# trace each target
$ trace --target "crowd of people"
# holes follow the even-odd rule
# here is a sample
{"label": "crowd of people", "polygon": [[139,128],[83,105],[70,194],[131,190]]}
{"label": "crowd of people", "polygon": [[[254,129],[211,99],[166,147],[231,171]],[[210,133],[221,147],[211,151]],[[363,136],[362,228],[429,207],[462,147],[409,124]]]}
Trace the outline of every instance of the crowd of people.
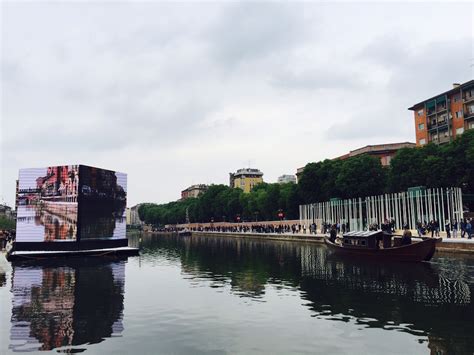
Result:
{"label": "crowd of people", "polygon": [[[465,218],[458,223],[458,220],[451,221],[447,220],[444,225],[446,233],[446,238],[457,238],[458,235],[462,238],[470,239],[474,237],[474,218],[469,219]],[[424,221],[418,221],[416,227],[419,237],[425,236],[431,234],[431,237],[440,237],[440,223],[436,220],[431,220],[430,222]]]}
{"label": "crowd of people", "polygon": [[319,233],[326,234],[332,229],[336,230],[336,234],[344,233],[349,231],[349,224],[339,223],[332,225],[324,222],[318,227],[315,222],[307,226],[304,224],[273,224],[257,223],[249,225],[227,225],[223,226],[219,225],[203,226],[191,228],[192,231],[209,232],[221,232],[244,233],[265,233],[288,234],[313,234],[315,235]]}
{"label": "crowd of people", "polygon": [[[309,225],[301,224],[277,224],[257,223],[251,224],[207,225],[189,228],[171,226],[164,228],[153,228],[153,231],[171,233],[186,230],[204,232],[251,233],[299,234],[330,234],[339,235],[350,231],[350,227],[349,223],[333,223],[323,222],[318,225],[315,222]],[[474,237],[474,218],[469,219],[463,219],[459,223],[455,220],[451,222],[447,220],[444,226],[447,238],[456,238],[458,237],[470,239]],[[429,222],[419,220],[416,224],[416,229],[419,238],[427,236],[436,237],[440,237],[440,224],[436,219]],[[374,231],[381,230],[387,233],[395,233],[396,229],[396,221],[392,218],[383,221],[380,225],[377,223],[372,223],[367,226],[368,231]],[[408,225],[404,224],[403,230],[409,230]]]}
{"label": "crowd of people", "polygon": [[15,232],[15,230],[0,230],[0,243],[1,249],[4,249],[9,242],[14,240],[16,235]]}

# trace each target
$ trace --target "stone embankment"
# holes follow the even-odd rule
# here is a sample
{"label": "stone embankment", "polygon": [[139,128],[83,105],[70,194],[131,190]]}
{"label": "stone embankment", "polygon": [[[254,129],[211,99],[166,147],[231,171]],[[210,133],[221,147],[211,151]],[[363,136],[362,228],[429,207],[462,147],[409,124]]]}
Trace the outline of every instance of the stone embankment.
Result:
{"label": "stone embankment", "polygon": [[[238,238],[248,238],[266,240],[295,241],[301,242],[324,243],[324,234],[313,234],[271,233],[258,233],[222,232],[199,232],[193,231],[191,235],[208,236],[216,236]],[[437,243],[436,250],[442,252],[473,253],[474,255],[474,239],[460,238],[443,238],[441,243]],[[418,238],[413,238],[414,240],[418,240]]]}

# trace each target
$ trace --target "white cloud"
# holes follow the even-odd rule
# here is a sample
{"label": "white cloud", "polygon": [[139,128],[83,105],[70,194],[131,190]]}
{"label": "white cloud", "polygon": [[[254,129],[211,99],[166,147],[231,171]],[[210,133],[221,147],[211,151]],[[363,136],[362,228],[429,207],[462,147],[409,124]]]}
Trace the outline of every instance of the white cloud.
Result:
{"label": "white cloud", "polygon": [[275,181],[280,174],[291,173],[308,162],[337,156],[364,144],[414,140],[414,129],[408,106],[449,88],[452,82],[469,80],[471,76],[472,26],[472,4],[276,3],[214,3],[116,2],[22,3],[3,2],[1,23],[2,35],[1,69],[2,97],[0,136],[2,167],[0,195],[12,204],[14,196],[14,182],[19,168],[64,163],[83,163],[129,173],[129,203],[178,199],[181,189],[192,183],[228,183],[228,173],[241,167],[249,160],[264,172],[267,181]]}

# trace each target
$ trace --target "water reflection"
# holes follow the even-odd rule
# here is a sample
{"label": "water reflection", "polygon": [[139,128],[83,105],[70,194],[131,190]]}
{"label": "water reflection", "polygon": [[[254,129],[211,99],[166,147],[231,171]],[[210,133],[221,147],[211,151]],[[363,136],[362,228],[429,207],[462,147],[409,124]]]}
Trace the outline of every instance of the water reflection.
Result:
{"label": "water reflection", "polygon": [[14,264],[12,274],[12,312],[10,341],[10,350],[17,351],[49,350],[57,348],[63,348],[68,352],[72,351],[77,352],[85,349],[71,347],[88,343],[97,343],[113,335],[119,335],[123,330],[122,320],[125,267],[125,261],[100,261],[93,259],[84,261],[78,260],[59,265],[55,262],[49,262],[30,264]]}
{"label": "water reflection", "polygon": [[324,246],[283,242],[267,242],[217,237],[169,237],[145,238],[142,243],[145,261],[157,258],[157,253],[181,260],[181,269],[187,279],[197,287],[230,287],[232,293],[240,297],[246,297],[264,302],[267,287],[286,288],[299,291],[305,306],[312,310],[312,317],[339,322],[353,321],[361,327],[368,327],[399,331],[425,337],[428,349],[435,354],[470,353],[474,352],[474,339],[471,335],[471,325],[474,318],[474,307],[472,301],[473,259],[456,259],[437,256],[431,264],[411,264],[396,263],[388,264],[356,262],[337,258],[328,252]]}

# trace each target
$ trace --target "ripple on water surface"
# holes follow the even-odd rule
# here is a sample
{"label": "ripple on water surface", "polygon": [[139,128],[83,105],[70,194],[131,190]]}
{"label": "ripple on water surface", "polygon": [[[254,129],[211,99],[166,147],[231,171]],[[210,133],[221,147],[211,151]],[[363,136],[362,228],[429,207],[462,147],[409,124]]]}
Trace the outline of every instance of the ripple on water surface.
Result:
{"label": "ripple on water surface", "polygon": [[472,295],[474,275],[474,258],[466,256],[439,255],[429,264],[395,264],[363,263],[338,259],[322,246],[284,242],[268,242],[216,237],[142,236],[141,241],[142,251],[140,256],[123,260],[91,259],[58,263],[57,261],[0,266],[0,301],[2,305],[0,335],[0,353],[40,350],[54,350],[62,352],[210,354],[233,353],[436,353],[472,353],[474,349],[471,325],[474,318]]}

